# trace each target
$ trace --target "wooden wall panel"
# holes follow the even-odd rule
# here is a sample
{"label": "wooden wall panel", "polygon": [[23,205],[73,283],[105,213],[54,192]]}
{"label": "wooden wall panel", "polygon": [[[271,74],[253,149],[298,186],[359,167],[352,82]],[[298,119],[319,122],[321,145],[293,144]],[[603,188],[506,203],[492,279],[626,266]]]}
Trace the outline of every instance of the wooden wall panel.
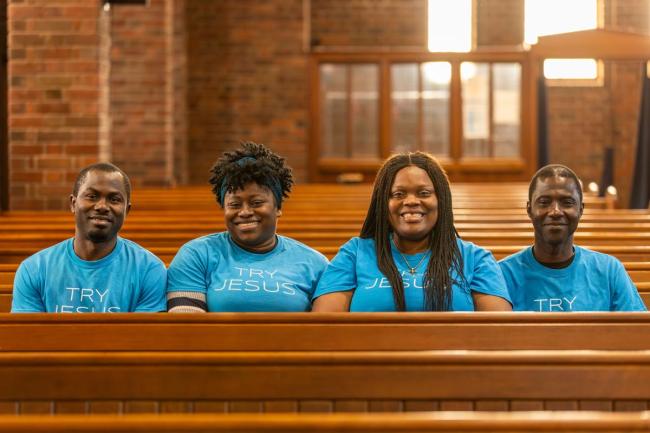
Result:
{"label": "wooden wall panel", "polygon": [[19,414],[54,414],[54,401],[25,401],[19,403]]}
{"label": "wooden wall panel", "polygon": [[120,401],[115,401],[108,400],[104,401],[88,401],[88,413],[95,414],[120,414],[124,413],[124,404]]}
{"label": "wooden wall panel", "polygon": [[271,413],[276,412],[291,413],[298,412],[298,402],[294,400],[273,400],[269,401],[264,401],[264,412]]}

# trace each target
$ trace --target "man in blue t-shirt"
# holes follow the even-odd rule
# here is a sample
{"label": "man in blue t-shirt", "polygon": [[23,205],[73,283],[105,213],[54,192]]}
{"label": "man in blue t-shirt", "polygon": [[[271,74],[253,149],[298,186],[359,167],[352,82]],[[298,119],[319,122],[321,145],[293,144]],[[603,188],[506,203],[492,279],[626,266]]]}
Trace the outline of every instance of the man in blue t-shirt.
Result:
{"label": "man in blue t-shirt", "polygon": [[508,287],[515,311],[559,312],[566,311],[645,311],[646,307],[621,262],[614,257],[574,245],[573,238],[584,209],[582,190],[576,174],[567,167],[560,165],[547,165],[538,171],[531,180],[527,205],[527,213],[533,224],[535,238],[534,245],[504,259],[499,263]]}
{"label": "man in blue t-shirt", "polygon": [[131,206],[130,199],[130,181],[124,172],[112,164],[100,163],[85,168],[79,173],[70,198],[70,208],[75,217],[76,228],[74,237],[43,250],[26,259],[20,266],[15,277],[11,312],[156,312],[166,310],[165,300],[166,270],[161,260],[140,246],[117,235]]}

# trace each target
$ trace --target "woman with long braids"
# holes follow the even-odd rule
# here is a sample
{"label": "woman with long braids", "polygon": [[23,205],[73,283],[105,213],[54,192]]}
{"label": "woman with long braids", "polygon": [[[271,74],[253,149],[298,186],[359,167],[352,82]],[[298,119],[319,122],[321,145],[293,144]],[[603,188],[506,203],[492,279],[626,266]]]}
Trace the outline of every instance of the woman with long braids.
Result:
{"label": "woman with long braids", "polygon": [[306,311],[311,308],[311,299],[318,280],[327,265],[327,260],[322,254],[295,240],[276,234],[277,221],[281,214],[283,199],[287,197],[293,183],[291,169],[285,165],[284,160],[261,144],[246,142],[237,150],[225,153],[212,167],[210,182],[216,200],[223,210],[227,231],[204,236],[186,243],[175,256],[168,270],[167,303],[169,312]]}
{"label": "woman with long braids", "polygon": [[454,227],[451,194],[447,176],[436,160],[427,153],[415,152],[395,155],[387,160],[378,172],[368,212],[360,234],[343,245],[319,281],[314,298],[313,311],[466,311],[477,310],[510,311],[511,304],[504,280],[498,266],[491,253],[459,238]]}

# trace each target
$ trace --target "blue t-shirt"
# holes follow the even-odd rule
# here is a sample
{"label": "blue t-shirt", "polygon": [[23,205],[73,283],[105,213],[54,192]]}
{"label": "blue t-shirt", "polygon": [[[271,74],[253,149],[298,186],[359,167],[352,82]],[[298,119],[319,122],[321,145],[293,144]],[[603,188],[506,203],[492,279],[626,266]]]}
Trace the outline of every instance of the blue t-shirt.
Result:
{"label": "blue t-shirt", "polygon": [[95,261],[86,261],[79,258],[73,250],[73,239],[69,239],[36,253],[23,261],[16,273],[13,292],[12,312],[157,312],[166,310],[165,292],[166,272],[163,262],[150,252],[131,241],[118,237],[116,245],[112,252],[102,259]]}
{"label": "blue t-shirt", "polygon": [[[343,245],[326,270],[319,283],[314,298],[328,293],[353,290],[350,308],[351,312],[388,311],[396,311],[391,285],[378,267],[374,239],[366,239],[355,237]],[[469,242],[457,239],[463,261],[464,282],[454,271],[451,275],[453,282],[451,311],[474,311],[472,291],[501,297],[509,301],[505,283],[498,266],[491,253]],[[422,285],[428,259],[418,266],[415,274],[411,275],[399,252],[391,241],[392,257],[403,280],[406,311],[424,311],[424,293]],[[404,256],[412,265],[420,262],[424,255],[430,252]]]}
{"label": "blue t-shirt", "polygon": [[646,311],[645,306],[639,295],[637,290],[621,262],[612,256],[575,246],[575,257],[568,267],[560,269],[549,268],[539,263],[533,256],[532,247],[526,248],[504,259],[499,262],[513,302],[513,310],[518,311],[552,312],[573,311]]}
{"label": "blue t-shirt", "polygon": [[168,292],[187,291],[205,293],[209,312],[284,312],[307,311],[311,308],[311,298],[317,283],[328,262],[325,256],[313,249],[295,240],[278,235],[276,247],[268,253],[254,253],[247,251],[236,245],[226,231],[197,238],[183,245],[169,266]]}

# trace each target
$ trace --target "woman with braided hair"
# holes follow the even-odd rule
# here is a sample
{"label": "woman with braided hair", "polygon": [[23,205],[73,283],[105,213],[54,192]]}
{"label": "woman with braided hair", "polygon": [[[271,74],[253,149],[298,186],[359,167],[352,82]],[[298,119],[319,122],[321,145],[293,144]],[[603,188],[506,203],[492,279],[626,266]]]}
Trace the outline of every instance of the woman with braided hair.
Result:
{"label": "woman with braided hair", "polygon": [[463,311],[482,310],[511,311],[511,304],[503,277],[491,253],[458,237],[453,222],[452,201],[448,178],[434,157],[422,152],[398,154],[388,159],[380,169],[377,175],[368,212],[360,234],[343,245],[321,278],[316,289],[313,311]]}
{"label": "woman with braided hair", "polygon": [[295,240],[276,234],[277,220],[280,216],[283,199],[287,198],[293,183],[291,169],[286,166],[284,160],[261,144],[244,142],[238,150],[224,153],[211,169],[210,183],[217,201],[223,210],[227,231],[201,237],[184,244],[173,260],[168,271],[167,303],[169,312],[306,311],[311,308],[311,298],[319,278],[327,265],[327,260],[322,254]]}

